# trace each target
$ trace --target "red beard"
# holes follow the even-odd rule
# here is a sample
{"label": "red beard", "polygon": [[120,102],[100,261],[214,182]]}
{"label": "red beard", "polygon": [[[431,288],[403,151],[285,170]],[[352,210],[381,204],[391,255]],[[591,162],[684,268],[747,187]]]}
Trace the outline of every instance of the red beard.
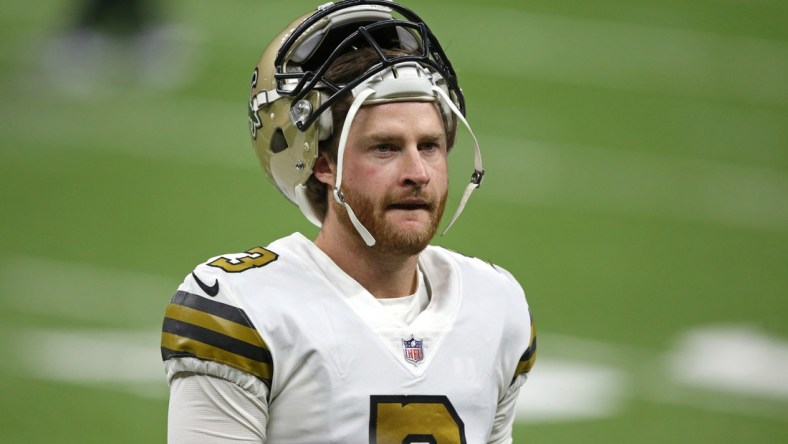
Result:
{"label": "red beard", "polygon": [[[381,205],[376,208],[371,200],[350,190],[343,190],[346,200],[359,220],[375,239],[376,243],[372,248],[384,254],[399,255],[414,255],[423,251],[433,238],[437,230],[444,211],[447,198],[447,192],[437,201],[416,190],[403,196],[386,196]],[[405,200],[418,198],[423,209],[429,212],[430,217],[428,223],[420,229],[407,230],[393,225],[387,221],[385,213]],[[356,231],[345,208],[334,200],[330,199],[340,221],[345,228],[351,231]]]}

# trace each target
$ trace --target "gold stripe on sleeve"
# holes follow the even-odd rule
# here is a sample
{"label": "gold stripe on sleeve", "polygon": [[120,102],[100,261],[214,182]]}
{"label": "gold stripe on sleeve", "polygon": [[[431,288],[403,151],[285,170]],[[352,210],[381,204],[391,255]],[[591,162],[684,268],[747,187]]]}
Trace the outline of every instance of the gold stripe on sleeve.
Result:
{"label": "gold stripe on sleeve", "polygon": [[207,359],[230,366],[253,375],[269,382],[272,378],[272,371],[271,366],[267,363],[256,361],[204,343],[188,338],[164,332],[161,339],[162,347],[178,352],[183,352],[197,357],[201,359]]}
{"label": "gold stripe on sleeve", "polygon": [[197,310],[181,305],[173,304],[169,304],[166,311],[166,317],[208,329],[222,334],[268,350],[268,347],[256,330],[223,318],[201,311]]}

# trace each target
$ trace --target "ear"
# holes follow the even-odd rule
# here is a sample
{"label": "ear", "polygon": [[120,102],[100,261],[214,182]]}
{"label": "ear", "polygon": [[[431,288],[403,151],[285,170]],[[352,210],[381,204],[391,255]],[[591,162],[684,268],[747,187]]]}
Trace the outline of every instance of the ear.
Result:
{"label": "ear", "polygon": [[330,161],[324,153],[320,153],[313,166],[313,175],[321,182],[327,185],[331,190],[335,183],[335,176],[336,166],[334,162]]}

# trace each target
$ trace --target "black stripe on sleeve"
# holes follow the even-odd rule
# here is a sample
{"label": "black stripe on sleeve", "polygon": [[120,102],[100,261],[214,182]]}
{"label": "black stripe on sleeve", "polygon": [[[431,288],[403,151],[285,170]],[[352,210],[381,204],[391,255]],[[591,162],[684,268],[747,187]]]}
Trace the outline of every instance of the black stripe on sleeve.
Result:
{"label": "black stripe on sleeve", "polygon": [[258,346],[233,338],[199,326],[168,318],[165,317],[162,330],[168,333],[198,341],[215,347],[256,361],[271,364],[272,360],[270,352],[262,347]]}
{"label": "black stripe on sleeve", "polygon": [[244,311],[237,307],[222,303],[210,300],[194,294],[179,290],[172,297],[171,303],[184,306],[210,314],[239,324],[251,328],[255,328],[248,319]]}

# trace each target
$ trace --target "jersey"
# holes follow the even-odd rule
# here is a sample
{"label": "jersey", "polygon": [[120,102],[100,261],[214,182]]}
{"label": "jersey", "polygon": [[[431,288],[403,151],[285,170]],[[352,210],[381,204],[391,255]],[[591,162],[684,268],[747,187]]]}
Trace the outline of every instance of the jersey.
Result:
{"label": "jersey", "polygon": [[435,442],[444,443],[487,442],[498,404],[516,377],[529,371],[535,359],[536,340],[530,313],[521,287],[508,272],[485,262],[430,245],[420,255],[418,264],[430,293],[430,304],[409,324],[390,315],[375,298],[301,234],[295,234],[242,254],[218,256],[197,267],[184,281],[168,306],[162,333],[162,352],[170,379],[180,372],[199,372],[228,379],[261,397],[268,404],[267,441],[281,443],[326,442]]}

